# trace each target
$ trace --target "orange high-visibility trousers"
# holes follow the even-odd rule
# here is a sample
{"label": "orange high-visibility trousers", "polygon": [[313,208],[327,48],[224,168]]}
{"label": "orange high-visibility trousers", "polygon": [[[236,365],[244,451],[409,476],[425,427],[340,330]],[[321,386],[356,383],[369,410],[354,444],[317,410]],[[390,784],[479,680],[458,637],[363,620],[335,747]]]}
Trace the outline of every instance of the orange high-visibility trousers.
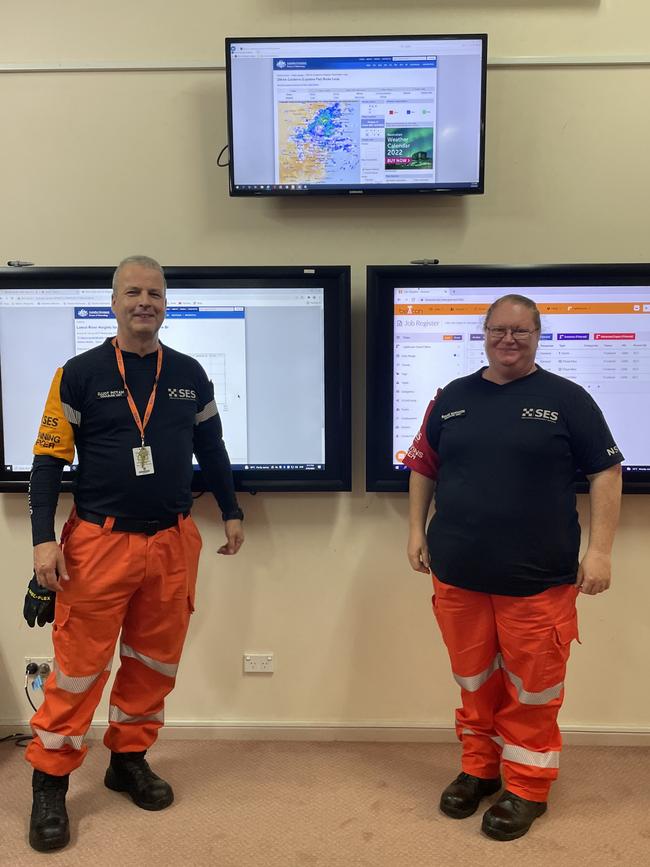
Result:
{"label": "orange high-visibility trousers", "polygon": [[464,590],[441,582],[434,576],[434,612],[449,653],[454,678],[461,688],[462,707],[456,709],[456,733],[462,744],[462,767],[465,772],[481,778],[497,778],[501,765],[507,790],[528,800],[546,801],[551,784],[558,774],[561,739],[557,718],[564,694],[564,678],[572,640],[578,638],[575,585],[561,585],[529,597],[512,597]]}
{"label": "orange high-visibility trousers", "polygon": [[34,737],[26,750],[26,759],[37,769],[53,775],[66,775],[81,764],[88,748],[82,745],[110,672],[115,647],[120,631],[120,664],[110,696],[109,725],[103,743],[114,752],[136,752],[150,747],[164,721],[164,698],[172,691],[193,606],[201,539],[192,518],[179,516],[178,524],[148,537],[144,533],[112,532],[114,518],[107,518],[103,527],[79,519],[74,512],[64,529],[63,551],[70,580],[57,595],[53,629],[54,667],[46,682],[44,702],[31,720]]}

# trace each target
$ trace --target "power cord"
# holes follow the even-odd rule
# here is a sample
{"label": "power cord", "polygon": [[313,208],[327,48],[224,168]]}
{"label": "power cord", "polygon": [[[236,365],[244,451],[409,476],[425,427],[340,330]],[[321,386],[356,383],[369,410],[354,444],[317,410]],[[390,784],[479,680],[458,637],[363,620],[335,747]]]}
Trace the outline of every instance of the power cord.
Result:
{"label": "power cord", "polygon": [[34,678],[39,675],[39,666],[35,662],[31,662],[26,666],[25,675],[25,681],[24,688],[26,696],[30,704],[34,711],[38,711],[32,700],[29,694],[28,687],[30,677]]}
{"label": "power cord", "polygon": [[17,733],[0,738],[0,743],[14,741],[15,746],[25,748],[29,742],[33,739],[33,736],[28,734],[22,733]]}
{"label": "power cord", "polygon": [[[33,702],[29,693],[29,677],[40,679],[40,673],[38,664],[31,662],[26,665],[24,690],[28,701],[34,711],[38,711]],[[16,746],[25,748],[29,742],[33,739],[33,735],[17,733],[0,739],[0,742],[9,741],[13,740]],[[40,684],[42,689],[42,681]]]}
{"label": "power cord", "polygon": [[31,698],[29,694],[28,687],[29,686],[25,685],[25,693],[29,703],[35,712],[38,710],[32,701]]}
{"label": "power cord", "polygon": [[[29,694],[29,678],[38,678],[39,685],[42,689],[41,670],[38,664],[34,662],[31,662],[26,666],[24,691],[28,701],[34,711],[38,711]],[[0,738],[0,743],[10,742],[13,741],[15,746],[25,748],[33,738],[33,735],[22,733],[15,733]],[[47,671],[43,671],[43,676],[46,676],[49,671],[49,666],[45,664]]]}
{"label": "power cord", "polygon": [[230,159],[226,162],[222,162],[221,159],[224,153],[228,150],[229,146],[227,143],[221,150],[218,155],[216,161],[217,166],[222,167],[228,167],[230,164]]}

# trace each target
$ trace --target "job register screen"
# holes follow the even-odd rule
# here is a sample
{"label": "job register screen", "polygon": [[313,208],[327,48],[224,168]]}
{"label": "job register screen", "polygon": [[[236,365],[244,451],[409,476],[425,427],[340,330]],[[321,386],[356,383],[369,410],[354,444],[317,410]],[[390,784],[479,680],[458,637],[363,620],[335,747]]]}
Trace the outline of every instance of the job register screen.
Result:
{"label": "job register screen", "polygon": [[[536,360],[542,368],[577,382],[590,392],[600,407],[625,458],[625,465],[650,469],[650,287],[601,286],[557,287],[509,287],[509,291],[534,298],[541,313],[542,326]],[[399,287],[394,292],[393,466],[398,469],[420,425],[429,402],[439,388],[486,365],[483,325],[485,313],[491,302],[503,292],[493,287],[451,288]]]}

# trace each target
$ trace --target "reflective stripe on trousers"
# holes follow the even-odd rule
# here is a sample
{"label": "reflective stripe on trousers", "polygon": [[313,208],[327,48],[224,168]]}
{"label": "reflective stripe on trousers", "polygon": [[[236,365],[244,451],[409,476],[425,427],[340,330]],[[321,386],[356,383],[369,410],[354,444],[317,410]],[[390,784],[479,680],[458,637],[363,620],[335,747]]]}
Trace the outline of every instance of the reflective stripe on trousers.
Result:
{"label": "reflective stripe on trousers", "polygon": [[103,670],[91,675],[77,676],[67,675],[62,672],[56,659],[54,661],[53,670],[57,687],[62,690],[78,694],[88,691],[104,672],[110,672],[112,665],[112,657]]}
{"label": "reflective stripe on trousers", "polygon": [[[533,767],[544,767],[559,768],[559,751],[549,751],[545,753],[530,751],[516,745],[510,744],[504,744],[503,740],[499,735],[490,736],[490,738],[495,744],[501,748],[501,754],[503,759]],[[461,736],[479,736],[475,732],[467,728],[461,730]]]}
{"label": "reflective stripe on trousers", "polygon": [[523,680],[506,668],[499,652],[490,665],[481,672],[470,677],[464,677],[452,671],[455,680],[462,688],[469,692],[476,692],[498,668],[502,669],[515,687],[519,702],[523,704],[542,705],[560,696],[564,687],[564,680],[543,690],[536,692],[527,691],[523,687]]}
{"label": "reflective stripe on trousers", "polygon": [[78,735],[74,736],[68,735],[64,735],[44,730],[36,726],[33,726],[34,734],[39,737],[43,745],[46,750],[60,750],[65,746],[69,746],[74,750],[81,750],[84,740],[84,735]]}
{"label": "reflective stripe on trousers", "polygon": [[137,660],[147,667],[164,675],[171,678],[175,678],[178,670],[178,664],[165,663],[157,660],[137,651],[122,641],[120,644],[120,657],[129,657]]}
{"label": "reflective stripe on trousers", "polygon": [[144,716],[135,716],[125,713],[122,709],[115,705],[109,707],[109,722],[124,723],[124,722],[133,723],[147,722],[151,721],[164,723],[164,707],[155,713]]}

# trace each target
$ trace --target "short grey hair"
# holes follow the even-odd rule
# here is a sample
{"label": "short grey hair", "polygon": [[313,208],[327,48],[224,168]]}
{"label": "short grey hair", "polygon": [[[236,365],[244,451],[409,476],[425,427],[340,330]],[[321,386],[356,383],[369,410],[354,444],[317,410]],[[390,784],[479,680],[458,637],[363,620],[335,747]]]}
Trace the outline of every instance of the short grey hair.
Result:
{"label": "short grey hair", "polygon": [[509,302],[520,305],[528,309],[532,314],[536,330],[541,330],[541,321],[539,309],[533,300],[523,295],[513,293],[505,295],[497,299],[491,304],[486,313],[483,325],[484,329],[487,326],[490,318],[497,306],[504,302]]}
{"label": "short grey hair", "polygon": [[127,266],[132,265],[137,265],[154,270],[158,271],[161,275],[163,279],[163,285],[165,292],[167,288],[166,280],[163,268],[156,260],[148,256],[142,255],[133,255],[122,260],[118,265],[114,272],[112,280],[112,294],[116,294],[119,277],[122,269]]}

